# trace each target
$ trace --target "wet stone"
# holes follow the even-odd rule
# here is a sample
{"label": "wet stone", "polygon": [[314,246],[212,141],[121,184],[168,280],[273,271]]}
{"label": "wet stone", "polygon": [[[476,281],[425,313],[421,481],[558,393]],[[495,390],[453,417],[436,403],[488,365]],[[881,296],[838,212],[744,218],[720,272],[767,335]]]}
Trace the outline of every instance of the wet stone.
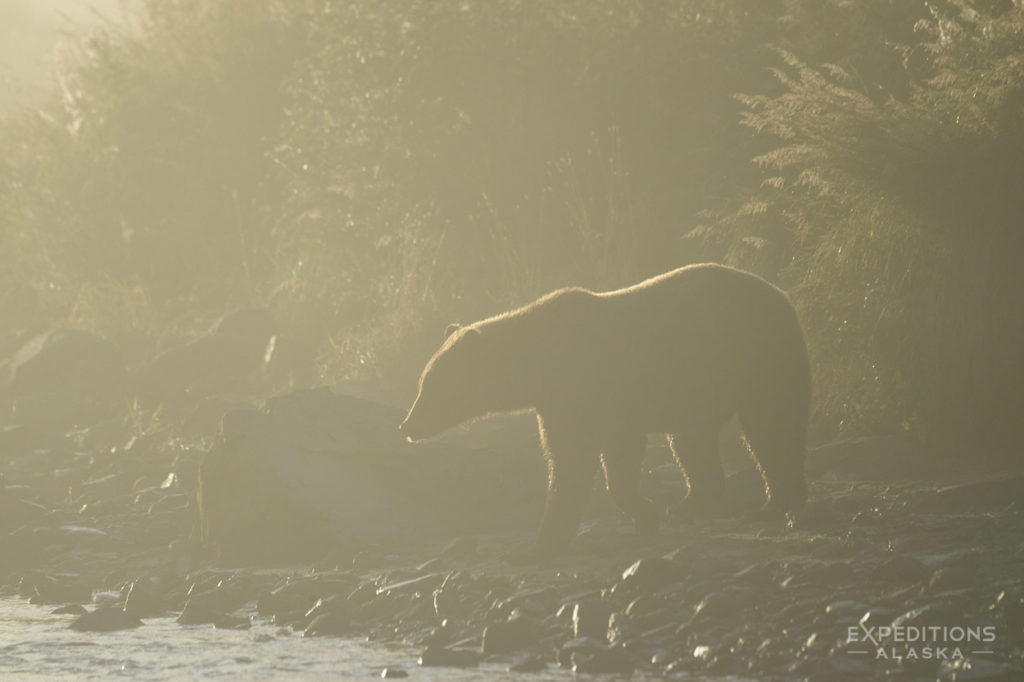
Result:
{"label": "wet stone", "polygon": [[377,595],[390,594],[410,594],[419,591],[430,591],[442,583],[446,576],[439,573],[434,573],[406,580],[403,580],[381,586],[377,590]]}
{"label": "wet stone", "polygon": [[931,571],[922,561],[910,556],[896,556],[887,559],[875,567],[870,574],[870,579],[875,582],[898,585],[923,582],[928,576]]}
{"label": "wet stone", "polygon": [[929,581],[923,592],[930,594],[936,594],[964,589],[974,585],[978,574],[972,571],[965,566],[950,566],[941,568],[933,572]]}
{"label": "wet stone", "polygon": [[661,558],[647,558],[638,560],[624,571],[621,578],[621,588],[628,591],[653,592],[671,583],[683,581],[686,576],[685,571],[681,565],[671,559]]}
{"label": "wet stone", "polygon": [[694,612],[694,620],[698,622],[723,621],[732,617],[743,607],[739,600],[731,594],[719,593],[712,593],[705,596],[697,606]]}
{"label": "wet stone", "polygon": [[536,644],[537,625],[530,619],[524,616],[519,616],[504,622],[491,623],[483,631],[483,652],[488,655],[508,653],[530,647]]}
{"label": "wet stone", "polygon": [[573,652],[571,659],[573,673],[580,673],[605,674],[611,673],[616,674],[630,674],[634,669],[634,662],[623,648],[608,648],[590,652],[584,651]]}
{"label": "wet stone", "polygon": [[825,614],[832,619],[840,621],[848,621],[853,622],[860,619],[862,615],[868,611],[868,606],[862,602],[854,600],[841,600],[832,602],[825,607]]}
{"label": "wet stone", "polygon": [[786,528],[790,531],[818,531],[830,529],[846,525],[847,521],[847,516],[837,511],[831,500],[812,500],[802,507],[786,513]]}
{"label": "wet stone", "polygon": [[611,610],[607,605],[597,599],[592,599],[575,604],[572,615],[573,631],[575,638],[588,637],[601,640],[606,638]]}
{"label": "wet stone", "polygon": [[204,604],[200,600],[189,599],[186,603],[176,622],[182,625],[192,625],[211,624],[224,617],[223,613],[211,609]]}
{"label": "wet stone", "polygon": [[252,623],[250,619],[245,617],[239,616],[223,615],[216,619],[213,624],[216,629],[242,630],[246,630],[251,627]]}
{"label": "wet stone", "polygon": [[154,617],[161,615],[165,610],[164,590],[153,578],[141,578],[133,581],[129,585],[124,607],[126,612],[139,618]]}
{"label": "wet stone", "polygon": [[943,662],[937,672],[937,681],[942,682],[1000,682],[1024,679],[1024,668],[1010,663],[992,661],[969,657],[964,659]]}
{"label": "wet stone", "polygon": [[530,673],[542,671],[546,668],[546,663],[538,657],[531,656],[520,660],[508,666],[507,672],[517,672]]}
{"label": "wet stone", "polygon": [[850,564],[844,561],[836,561],[811,565],[795,572],[783,579],[781,586],[785,589],[810,588],[833,588],[839,585],[846,585],[855,581],[856,577],[855,571]]}
{"label": "wet stone", "polygon": [[338,611],[336,612],[327,612],[313,617],[309,624],[305,629],[303,634],[305,637],[322,636],[341,636],[351,633],[352,623],[350,616],[345,611]]}
{"label": "wet stone", "polygon": [[571,667],[573,664],[573,658],[576,654],[589,655],[597,651],[602,650],[607,648],[606,642],[585,636],[572,639],[564,643],[559,649],[557,655],[557,660],[560,666],[565,667]]}
{"label": "wet stone", "polygon": [[890,624],[896,616],[896,612],[892,609],[884,607],[874,607],[865,612],[859,619],[858,623],[865,627],[877,627]]}
{"label": "wet stone", "polygon": [[65,606],[59,607],[50,612],[53,615],[82,615],[88,612],[83,605],[77,604],[71,604]]}
{"label": "wet stone", "polygon": [[82,631],[105,632],[139,627],[143,624],[141,620],[124,612],[122,608],[112,607],[103,607],[82,615],[69,625],[71,629]]}
{"label": "wet stone", "polygon": [[306,613],[320,598],[346,592],[352,587],[347,581],[332,581],[310,578],[291,581],[260,597],[257,603],[257,612],[263,616],[274,616],[280,614],[295,612]]}
{"label": "wet stone", "polygon": [[1024,598],[1003,590],[997,597],[994,603],[990,606],[990,610],[1000,619],[1004,622],[1006,627],[1018,631],[1024,630]]}
{"label": "wet stone", "polygon": [[419,665],[426,667],[474,667],[478,665],[481,659],[481,654],[474,650],[450,648],[435,646],[430,646],[419,656]]}
{"label": "wet stone", "polygon": [[892,622],[893,627],[912,625],[916,626],[949,625],[963,622],[964,618],[962,611],[946,604],[934,603],[912,609],[895,618]]}
{"label": "wet stone", "polygon": [[70,578],[42,577],[34,579],[27,594],[23,595],[29,597],[30,603],[37,604],[72,603],[72,602],[83,603],[91,601],[92,597],[92,588],[83,581]]}

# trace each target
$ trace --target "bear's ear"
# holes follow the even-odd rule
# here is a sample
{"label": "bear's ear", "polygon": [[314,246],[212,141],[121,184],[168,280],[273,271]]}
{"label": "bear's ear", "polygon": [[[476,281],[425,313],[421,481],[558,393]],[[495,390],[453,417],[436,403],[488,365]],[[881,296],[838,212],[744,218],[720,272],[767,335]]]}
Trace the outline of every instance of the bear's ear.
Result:
{"label": "bear's ear", "polygon": [[446,328],[444,334],[444,338],[446,339],[461,328],[461,325],[458,323],[450,323]]}

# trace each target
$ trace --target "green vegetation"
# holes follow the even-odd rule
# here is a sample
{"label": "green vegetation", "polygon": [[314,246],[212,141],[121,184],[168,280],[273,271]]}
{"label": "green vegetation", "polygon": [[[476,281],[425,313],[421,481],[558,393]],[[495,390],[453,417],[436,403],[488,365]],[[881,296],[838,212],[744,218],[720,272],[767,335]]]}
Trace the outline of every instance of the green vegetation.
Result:
{"label": "green vegetation", "polygon": [[82,44],[77,62],[60,74],[61,95],[51,106],[0,126],[0,316],[9,330],[28,331],[63,322],[90,329],[133,347],[188,336],[230,308],[265,304],[306,347],[317,348],[326,377],[374,376],[409,385],[448,321],[476,319],[569,283],[607,290],[692,261],[723,260],[758,271],[789,289],[803,316],[815,359],[820,435],[911,428],[935,438],[1005,436],[1021,407],[1024,258],[1024,9],[1012,0],[893,2],[686,0],[670,3],[606,0],[429,2],[412,0],[150,0],[144,31],[95,35]]}

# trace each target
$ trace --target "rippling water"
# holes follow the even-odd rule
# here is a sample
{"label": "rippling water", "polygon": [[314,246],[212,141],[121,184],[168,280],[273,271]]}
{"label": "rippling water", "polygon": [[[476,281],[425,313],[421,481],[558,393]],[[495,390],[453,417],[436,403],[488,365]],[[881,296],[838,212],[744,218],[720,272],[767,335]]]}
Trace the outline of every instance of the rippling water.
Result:
{"label": "rippling water", "polygon": [[[384,667],[399,667],[409,672],[409,680],[468,682],[497,679],[539,682],[574,679],[570,672],[553,668],[538,674],[509,675],[504,664],[483,665],[475,669],[418,668],[416,650],[389,648],[360,641],[331,638],[305,638],[300,635],[282,634],[277,626],[257,622],[249,631],[219,630],[208,625],[183,627],[170,618],[147,619],[140,628],[109,633],[82,633],[67,628],[74,616],[51,616],[52,606],[40,607],[22,601],[0,600],[0,680],[105,679],[160,680],[233,677],[244,680],[377,678]],[[600,676],[600,680],[615,680],[617,676]]]}

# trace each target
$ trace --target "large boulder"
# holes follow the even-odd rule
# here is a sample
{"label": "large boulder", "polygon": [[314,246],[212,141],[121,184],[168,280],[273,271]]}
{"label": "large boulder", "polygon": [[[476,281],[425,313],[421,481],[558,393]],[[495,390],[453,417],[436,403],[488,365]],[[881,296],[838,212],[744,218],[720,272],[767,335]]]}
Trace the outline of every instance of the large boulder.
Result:
{"label": "large boulder", "polygon": [[225,560],[274,563],[327,558],[342,560],[366,549],[399,549],[446,541],[466,533],[535,527],[544,503],[545,477],[543,459],[539,457],[535,422],[526,416],[495,419],[426,444],[408,444],[396,429],[403,416],[402,410],[363,399],[319,389],[299,391],[270,400],[265,411],[239,410],[225,415],[220,437],[201,465],[198,497],[204,546]]}
{"label": "large boulder", "polygon": [[269,313],[262,309],[245,309],[228,314],[216,322],[207,333],[183,345],[172,348],[162,353],[140,371],[141,394],[146,403],[178,402],[184,399],[195,399],[214,394],[256,392],[262,383],[267,364],[274,354],[276,343],[275,324]]}
{"label": "large boulder", "polygon": [[127,378],[120,350],[111,342],[82,330],[59,328],[45,332],[27,341],[5,363],[2,381],[6,399],[18,406],[18,420],[34,422],[53,420],[39,416],[60,414],[60,418],[54,417],[61,427],[69,427],[97,417],[117,406],[127,395]]}

